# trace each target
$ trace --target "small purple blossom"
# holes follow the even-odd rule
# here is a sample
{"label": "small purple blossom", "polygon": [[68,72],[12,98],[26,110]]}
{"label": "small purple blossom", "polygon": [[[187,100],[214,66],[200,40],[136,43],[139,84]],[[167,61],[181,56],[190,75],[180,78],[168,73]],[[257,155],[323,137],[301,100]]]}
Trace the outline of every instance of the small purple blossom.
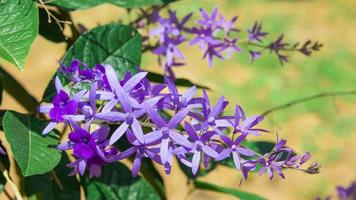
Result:
{"label": "small purple blossom", "polygon": [[257,22],[255,22],[253,27],[251,29],[247,29],[247,30],[249,34],[249,38],[248,36],[249,42],[257,41],[261,43],[262,43],[262,38],[264,38],[268,34],[267,32],[263,32],[262,29],[262,24]]}

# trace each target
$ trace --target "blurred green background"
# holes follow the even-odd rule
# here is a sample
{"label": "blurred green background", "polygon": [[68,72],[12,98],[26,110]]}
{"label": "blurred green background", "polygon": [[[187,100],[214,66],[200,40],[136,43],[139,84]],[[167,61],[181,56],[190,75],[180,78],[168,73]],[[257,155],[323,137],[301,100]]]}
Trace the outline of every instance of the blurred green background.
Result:
{"label": "blurred green background", "polygon": [[[208,68],[207,62],[201,60],[202,53],[197,47],[191,48],[186,45],[182,47],[187,59],[187,66],[176,69],[177,77],[189,79],[193,82],[211,87],[210,93],[214,102],[222,94],[231,102],[227,112],[233,113],[234,104],[241,104],[249,115],[262,113],[267,109],[300,98],[326,92],[356,90],[356,0],[243,0],[184,0],[170,5],[170,8],[178,10],[178,15],[182,16],[192,11],[197,19],[200,6],[210,12],[216,5],[227,19],[238,15],[237,27],[243,32],[256,21],[261,21],[265,30],[270,33],[269,38],[274,39],[284,32],[286,40],[291,42],[304,41],[308,39],[317,40],[324,44],[322,50],[309,57],[297,54],[290,54],[290,62],[282,67],[274,55],[265,56],[251,65],[245,51],[229,60],[216,62],[212,68]],[[270,182],[267,176],[259,177],[255,173],[239,186],[241,176],[239,172],[222,166],[202,179],[212,183],[256,193],[269,199],[314,199],[318,196],[325,196],[333,193],[336,185],[347,185],[356,179],[356,144],[356,96],[340,96],[334,98],[330,97],[309,101],[271,114],[264,120],[263,127],[271,130],[271,133],[257,139],[275,141],[275,131],[299,152],[310,151],[313,155],[312,160],[317,161],[322,165],[321,173],[317,175],[304,174],[298,171],[286,171],[287,178],[284,180],[278,177]],[[7,63],[0,63],[15,77],[39,100],[46,86],[57,66],[57,61],[65,51],[65,43],[53,43],[38,35],[27,60],[25,71],[21,73]],[[206,191],[191,191],[185,185],[185,178],[176,165],[171,176],[164,176],[169,199],[235,199],[230,196]],[[71,13],[75,23],[81,23],[90,28],[119,19],[127,19],[125,10],[109,5],[104,5],[90,9]],[[145,53],[141,68],[161,73],[162,69],[157,66],[155,57]],[[3,100],[2,109],[25,110],[6,93]]]}

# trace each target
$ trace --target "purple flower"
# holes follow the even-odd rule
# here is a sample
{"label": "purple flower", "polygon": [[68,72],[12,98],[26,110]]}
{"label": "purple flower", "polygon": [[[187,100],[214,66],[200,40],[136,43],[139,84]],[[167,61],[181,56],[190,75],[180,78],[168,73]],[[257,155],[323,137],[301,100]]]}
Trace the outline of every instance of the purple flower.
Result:
{"label": "purple flower", "polygon": [[100,176],[101,172],[101,166],[105,164],[109,161],[113,161],[118,159],[117,155],[118,151],[115,147],[107,147],[107,141],[106,139],[109,133],[109,129],[107,126],[103,126],[98,129],[92,133],[88,133],[87,129],[83,129],[78,125],[73,120],[69,119],[70,124],[74,130],[68,136],[69,140],[68,142],[58,145],[57,149],[64,150],[73,149],[73,154],[77,160],[69,164],[68,166],[74,168],[70,175],[78,173],[83,176],[85,169],[89,169],[89,177]]}
{"label": "purple flower", "polygon": [[234,51],[236,52],[240,52],[242,51],[240,47],[237,46],[237,38],[233,39],[231,39],[225,38],[224,41],[223,45],[221,46],[220,53],[224,51],[228,52],[227,53],[227,57],[225,58],[229,59],[231,58]]}
{"label": "purple flower", "polygon": [[165,57],[165,61],[167,66],[172,66],[172,65],[174,62],[174,58],[178,58],[179,59],[184,60],[184,56],[182,52],[179,50],[177,46],[181,44],[186,39],[182,36],[177,37],[179,38],[172,39],[168,39],[160,46],[153,50],[153,53],[158,55],[162,55]]}
{"label": "purple flower", "polygon": [[255,22],[253,27],[252,28],[247,30],[249,34],[249,42],[258,41],[258,42],[262,42],[262,38],[266,36],[269,33],[265,32],[262,32],[262,24],[257,22]]}
{"label": "purple flower", "polygon": [[197,20],[197,23],[207,28],[210,28],[218,26],[221,24],[221,21],[218,20],[217,17],[219,13],[218,14],[218,9],[219,8],[215,7],[212,12],[210,16],[209,15],[204,9],[200,8],[200,14],[202,18],[202,19]]}
{"label": "purple flower", "polygon": [[214,63],[214,57],[216,57],[223,60],[224,59],[222,55],[220,54],[219,50],[222,46],[222,44],[217,44],[219,45],[208,45],[208,47],[205,52],[203,56],[203,59],[208,58],[208,66],[211,67]]}
{"label": "purple flower", "polygon": [[220,159],[221,160],[232,155],[235,166],[239,171],[241,168],[241,161],[240,154],[244,155],[245,156],[255,156],[256,154],[255,152],[246,148],[240,146],[241,142],[242,142],[246,139],[247,135],[242,135],[238,136],[235,140],[232,140],[224,135],[220,135],[220,137],[225,144],[227,145],[227,149],[221,153],[222,155]]}
{"label": "purple flower", "polygon": [[181,145],[188,147],[191,146],[189,142],[185,137],[175,130],[176,126],[186,117],[189,111],[189,107],[184,109],[176,113],[168,123],[156,112],[150,112],[149,114],[151,118],[152,121],[156,124],[158,128],[155,132],[160,138],[161,142],[160,151],[160,155],[161,161],[163,164],[167,162],[168,157],[172,156],[170,151],[169,153],[169,146],[172,140],[173,141]]}
{"label": "purple flower", "polygon": [[196,120],[198,122],[193,124],[196,129],[199,130],[205,131],[211,128],[221,127],[220,126],[226,127],[227,122],[225,118],[221,117],[220,116],[220,115],[223,111],[229,102],[225,101],[224,100],[224,96],[221,96],[216,104],[212,107],[211,107],[209,99],[206,92],[203,89],[203,93],[204,101],[202,104],[202,109],[201,113],[196,113],[192,112],[191,111],[190,116]]}
{"label": "purple flower", "polygon": [[345,188],[345,187],[338,186],[337,189],[337,193],[340,200],[344,200],[351,199],[349,200],[354,199],[352,200],[356,199],[356,182],[353,182],[350,186]]}
{"label": "purple flower", "polygon": [[214,38],[214,37],[212,34],[213,32],[211,28],[207,28],[207,29],[201,27],[199,28],[193,27],[193,30],[192,28],[191,33],[196,34],[195,38],[192,39],[189,43],[189,45],[194,45],[198,43],[199,43],[199,45],[200,49],[205,50],[208,45],[215,46],[221,43],[220,42],[220,41]]}
{"label": "purple flower", "polygon": [[259,132],[266,132],[268,131],[261,129],[259,129],[253,128],[263,120],[264,116],[260,116],[256,115],[246,118],[245,113],[241,107],[237,105],[236,105],[235,109],[234,126],[234,133],[238,132],[244,135],[250,134],[257,135],[257,136],[260,135]]}
{"label": "purple flower", "polygon": [[252,64],[254,61],[255,60],[259,58],[261,56],[261,52],[257,51],[249,51],[250,57],[250,63]]}
{"label": "purple flower", "polygon": [[148,157],[157,162],[160,163],[159,157],[157,155],[158,149],[156,148],[151,148],[149,147],[151,142],[152,141],[156,140],[157,136],[157,134],[153,132],[144,135],[141,126],[136,126],[138,127],[131,129],[133,130],[132,132],[129,128],[126,135],[129,141],[133,146],[126,150],[120,153],[119,158],[120,159],[128,158],[130,156],[134,154],[135,154],[135,156],[132,169],[132,176],[137,176],[138,172],[139,172],[143,157]]}
{"label": "purple flower", "polygon": [[187,145],[187,147],[190,147],[193,154],[192,163],[192,173],[195,175],[197,173],[201,159],[202,155],[202,153],[214,158],[220,157],[219,156],[219,155],[212,147],[211,148],[209,143],[208,143],[210,138],[216,134],[216,133],[212,131],[208,131],[199,136],[192,126],[187,122],[184,122],[184,127],[189,136],[189,139],[192,141],[191,145]]}
{"label": "purple flower", "polygon": [[258,174],[261,175],[265,173],[267,170],[268,177],[269,175],[270,180],[273,179],[275,171],[276,172],[277,172],[280,177],[285,178],[284,174],[282,172],[282,164],[279,160],[281,154],[274,154],[269,157],[260,157],[257,161],[257,163],[261,164],[262,166]]}
{"label": "purple flower", "polygon": [[225,20],[223,15],[220,15],[220,21],[219,25],[218,25],[220,29],[221,29],[228,35],[233,32],[238,32],[239,30],[235,28],[234,27],[234,23],[236,22],[237,18],[237,16],[233,17],[230,21],[227,21]]}
{"label": "purple flower", "polygon": [[201,105],[202,99],[194,98],[194,96],[196,92],[196,86],[194,86],[188,89],[185,93],[181,94],[180,95],[176,86],[173,81],[168,78],[165,78],[165,82],[167,85],[170,93],[165,95],[165,97],[168,101],[169,102],[165,104],[168,109],[173,110],[179,110],[188,106],[192,107],[201,107]]}
{"label": "purple flower", "polygon": [[44,135],[48,134],[51,130],[52,131],[57,124],[64,121],[66,117],[71,116],[74,118],[78,108],[78,103],[79,101],[86,91],[81,91],[77,93],[71,98],[69,96],[65,91],[58,77],[55,78],[55,83],[57,94],[53,97],[52,104],[48,105],[41,105],[38,109],[39,112],[44,113],[48,113],[51,120],[51,121],[45,128],[42,133]]}

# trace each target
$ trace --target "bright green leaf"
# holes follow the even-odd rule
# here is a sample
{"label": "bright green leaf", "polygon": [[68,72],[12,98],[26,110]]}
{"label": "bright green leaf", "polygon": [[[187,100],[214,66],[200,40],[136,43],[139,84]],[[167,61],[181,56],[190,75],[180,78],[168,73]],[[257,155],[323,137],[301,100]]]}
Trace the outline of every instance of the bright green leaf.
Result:
{"label": "bright green leaf", "polygon": [[56,0],[50,2],[51,4],[62,8],[63,9],[68,10],[72,10],[85,9],[97,6],[106,3],[112,4],[116,5],[120,7],[131,8],[137,8],[151,6],[158,5],[166,3],[170,3],[175,1],[177,0],[74,0]]}
{"label": "bright green leaf", "polygon": [[32,117],[28,115],[21,114],[13,111],[7,111],[3,118],[3,127],[6,138],[9,143],[15,159],[19,165],[23,175],[28,176],[40,174],[43,174],[53,169],[59,162],[61,158],[61,152],[56,149],[56,146],[60,140],[53,130],[46,136],[42,136],[41,133],[46,126],[46,122]]}
{"label": "bright green leaf", "polygon": [[266,200],[266,199],[255,194],[250,193],[248,192],[244,192],[236,189],[230,188],[228,188],[212,184],[204,182],[198,181],[194,181],[194,184],[196,188],[205,190],[209,190],[222,193],[228,194],[236,197],[240,199],[241,200]]}
{"label": "bright green leaf", "polygon": [[[134,29],[126,25],[114,24],[108,24],[110,25],[99,26],[87,32],[78,38],[65,55],[63,59],[63,64],[68,66],[74,58],[86,63],[90,67],[94,67],[95,64],[111,64],[121,79],[125,73],[129,71],[136,73],[136,67],[140,66],[141,58],[141,46],[142,40],[140,34]],[[45,92],[43,99],[48,102],[55,93],[53,82],[52,80]],[[68,85],[70,81],[63,73],[57,73],[61,81],[64,86]]]}
{"label": "bright green leaf", "polygon": [[87,199],[108,199],[112,200],[121,199],[132,199],[159,200],[160,198],[155,190],[144,178],[140,177],[133,178],[129,169],[124,165],[120,163],[113,163],[102,168],[102,175],[98,178],[91,179],[84,177],[83,185],[84,187]]}
{"label": "bright green leaf", "polygon": [[1,1],[0,6],[0,57],[17,66],[21,70],[23,70],[24,66],[25,59],[38,32],[39,19],[38,14],[38,10],[36,4],[33,0],[7,0],[5,1]]}

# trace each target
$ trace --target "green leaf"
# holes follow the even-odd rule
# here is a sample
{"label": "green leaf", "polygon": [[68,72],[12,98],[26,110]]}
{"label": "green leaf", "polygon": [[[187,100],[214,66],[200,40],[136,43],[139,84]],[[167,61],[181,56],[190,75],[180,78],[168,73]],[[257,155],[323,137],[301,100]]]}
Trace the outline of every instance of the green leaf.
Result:
{"label": "green leaf", "polygon": [[60,140],[53,130],[45,137],[41,135],[42,130],[46,127],[46,122],[32,117],[28,115],[21,114],[13,111],[7,111],[3,118],[3,127],[6,139],[9,143],[15,159],[19,165],[22,173],[24,176],[28,176],[40,174],[43,174],[53,169],[59,162],[61,158],[61,152],[56,149],[56,146]]}
{"label": "green leaf", "polygon": [[[141,46],[142,40],[140,34],[134,29],[126,25],[114,24],[107,24],[109,25],[99,26],[87,32],[78,38],[65,55],[62,61],[64,65],[69,65],[73,59],[77,59],[83,62],[90,67],[94,67],[94,65],[99,63],[112,65],[116,72],[119,78],[122,78],[125,73],[129,71],[136,74],[136,67],[140,66],[141,58]],[[53,79],[47,88],[43,97],[44,101],[49,101],[55,94]],[[63,85],[64,86],[68,85],[71,80],[62,73],[57,73]]]}
{"label": "green leaf", "polygon": [[63,9],[68,10],[74,10],[85,9],[97,6],[106,3],[112,4],[116,5],[120,7],[131,8],[136,8],[152,6],[158,5],[166,3],[170,3],[175,1],[177,0],[74,0],[76,1],[70,0],[54,0],[56,1],[51,1],[50,4],[60,7]]}
{"label": "green leaf", "polygon": [[5,1],[1,1],[0,6],[0,57],[11,63],[15,65],[22,71],[24,67],[25,59],[38,32],[39,19],[38,18],[38,10],[36,4],[33,0],[7,0]]}
{"label": "green leaf", "polygon": [[244,192],[236,189],[230,188],[228,188],[212,184],[204,182],[198,181],[194,181],[194,184],[196,188],[205,190],[209,190],[222,193],[228,194],[236,197],[240,199],[241,200],[266,200],[266,199],[255,194],[250,193],[248,192]]}
{"label": "green leaf", "polygon": [[84,177],[83,184],[87,199],[108,199],[112,200],[121,199],[136,199],[155,200],[159,200],[160,198],[156,191],[154,189],[144,178],[140,177],[133,178],[131,175],[131,171],[124,165],[120,163],[113,163],[102,168],[102,174],[99,178],[89,179],[88,177]]}
{"label": "green leaf", "polygon": [[244,141],[243,146],[244,146],[251,149],[252,150],[262,155],[263,155],[272,151],[275,145],[275,142],[263,141]]}

